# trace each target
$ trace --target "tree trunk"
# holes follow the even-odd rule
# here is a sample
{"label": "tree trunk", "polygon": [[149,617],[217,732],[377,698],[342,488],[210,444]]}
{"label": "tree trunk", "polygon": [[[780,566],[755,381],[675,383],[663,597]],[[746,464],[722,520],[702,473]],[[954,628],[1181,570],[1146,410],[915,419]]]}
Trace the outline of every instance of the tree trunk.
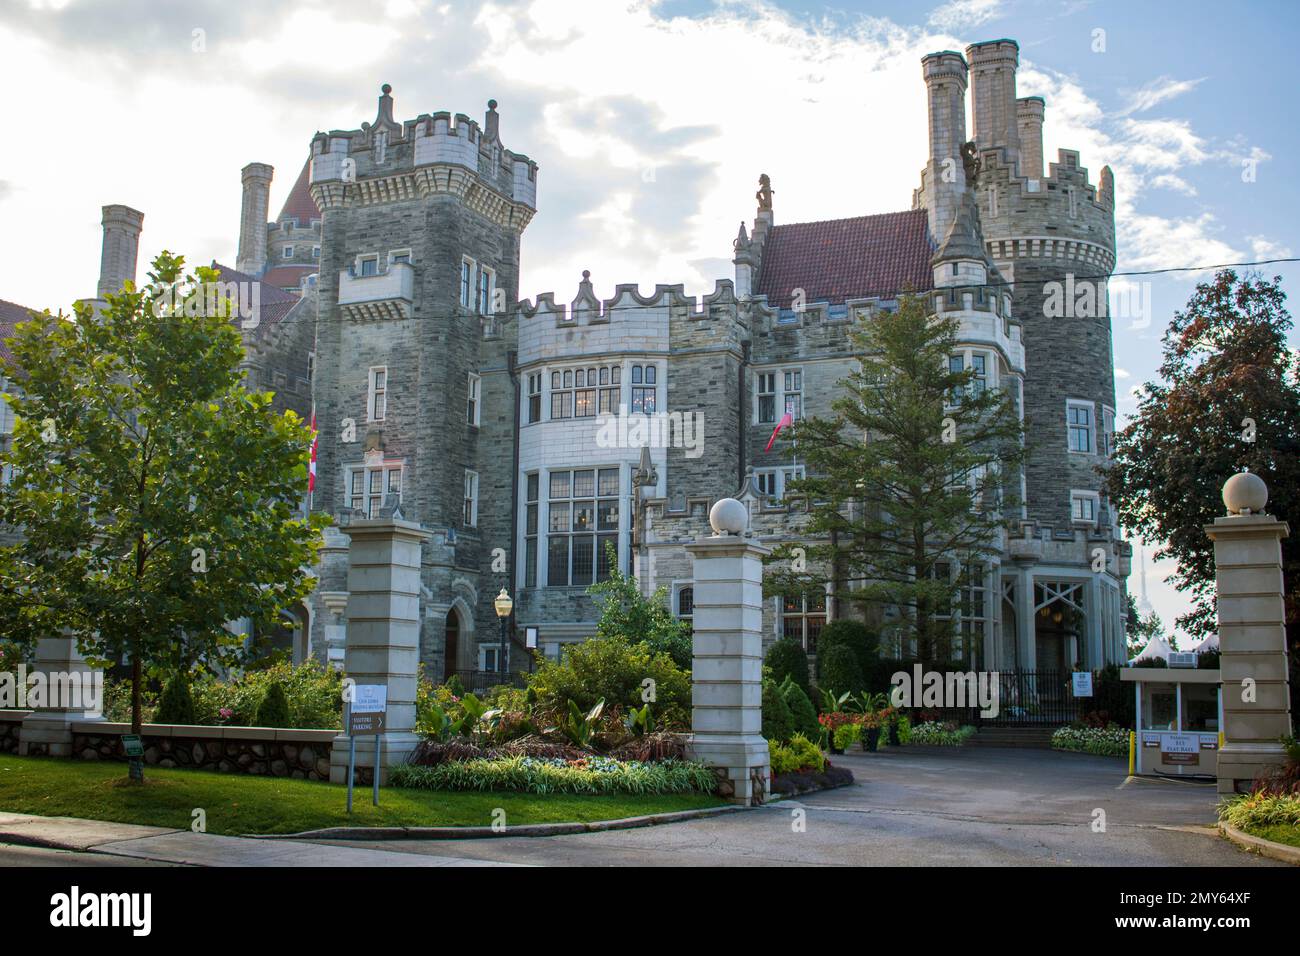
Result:
{"label": "tree trunk", "polygon": [[142,668],[138,646],[133,648],[132,659],[132,734],[139,736],[142,732]]}

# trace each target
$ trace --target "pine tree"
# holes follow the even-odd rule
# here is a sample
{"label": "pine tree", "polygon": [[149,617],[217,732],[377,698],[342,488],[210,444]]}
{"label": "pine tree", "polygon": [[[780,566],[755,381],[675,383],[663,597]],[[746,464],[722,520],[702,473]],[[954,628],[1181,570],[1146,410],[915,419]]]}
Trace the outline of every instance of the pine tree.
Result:
{"label": "pine tree", "polygon": [[[780,547],[770,558],[764,587],[769,594],[791,593],[831,584],[836,599],[865,608],[897,607],[902,616],[899,634],[903,648],[914,645],[921,660],[948,660],[952,655],[952,628],[943,617],[952,612],[960,576],[995,552],[1023,452],[1023,429],[1012,395],[1001,389],[983,388],[973,369],[954,370],[948,358],[956,352],[958,320],[929,312],[923,299],[904,295],[896,312],[864,317],[852,332],[859,365],[841,385],[843,394],[833,402],[833,418],[812,418],[796,424],[793,437],[806,461],[807,477],[790,483],[790,496],[805,499],[809,513],[806,539]],[[953,577],[943,572],[954,565],[963,570]]]}

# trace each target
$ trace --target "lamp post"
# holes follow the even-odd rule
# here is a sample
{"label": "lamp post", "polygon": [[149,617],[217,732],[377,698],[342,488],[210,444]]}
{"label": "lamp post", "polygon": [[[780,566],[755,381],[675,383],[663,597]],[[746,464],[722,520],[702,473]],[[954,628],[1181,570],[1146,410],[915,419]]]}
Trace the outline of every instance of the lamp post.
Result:
{"label": "lamp post", "polygon": [[513,609],[513,601],[504,586],[494,601],[495,610],[500,622],[500,648],[498,658],[498,672],[504,674],[507,648],[507,621]]}

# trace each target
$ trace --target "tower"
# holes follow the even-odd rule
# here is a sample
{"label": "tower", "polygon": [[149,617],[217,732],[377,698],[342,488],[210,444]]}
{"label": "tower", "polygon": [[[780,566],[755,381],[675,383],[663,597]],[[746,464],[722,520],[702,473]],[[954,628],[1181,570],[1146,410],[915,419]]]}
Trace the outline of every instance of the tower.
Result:
{"label": "tower", "polygon": [[97,297],[102,301],[107,295],[119,293],[126,281],[134,282],[136,275],[139,238],[142,230],[144,214],[124,205],[110,205],[102,207],[102,227],[103,231],[100,273],[97,289]]}
{"label": "tower", "polygon": [[261,163],[250,163],[242,169],[242,192],[240,226],[236,265],[237,270],[253,276],[260,276],[265,268],[267,257],[267,224],[269,208],[269,192],[273,174],[273,166]]}
{"label": "tower", "polygon": [[914,206],[927,209],[930,236],[937,242],[945,236],[956,214],[967,185],[961,150],[966,140],[965,100],[968,78],[967,63],[960,54],[952,50],[926,55],[922,60],[924,80],[926,84],[929,139],[929,157],[922,175],[922,186],[914,196]]}
{"label": "tower", "polygon": [[[434,677],[482,667],[473,647],[477,630],[495,645],[497,633],[491,598],[514,582],[494,557],[494,549],[510,549],[513,509],[498,505],[515,499],[513,466],[519,407],[512,364],[516,328],[504,321],[507,304],[517,300],[520,236],[535,212],[536,163],[501,146],[496,102],[491,100],[483,128],[463,114],[433,113],[400,123],[394,120],[391,87],[383,86],[375,120],[355,130],[318,133],[311,143],[311,194],[322,215],[314,394],[319,432],[317,479],[313,508],[342,516],[341,532],[352,512],[374,515],[392,505],[434,532],[423,548],[421,657]],[[335,573],[323,568],[321,591],[344,591]]]}

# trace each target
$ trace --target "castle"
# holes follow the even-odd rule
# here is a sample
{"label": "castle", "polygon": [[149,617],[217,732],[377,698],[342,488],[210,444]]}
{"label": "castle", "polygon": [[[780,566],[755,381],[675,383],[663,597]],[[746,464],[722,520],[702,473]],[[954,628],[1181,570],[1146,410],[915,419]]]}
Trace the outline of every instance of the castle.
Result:
{"label": "castle", "polygon": [[[503,145],[497,103],[490,101],[483,122],[442,112],[395,121],[390,87],[383,86],[375,122],[314,136],[309,160],[278,220],[267,223],[270,166],[245,166],[238,258],[225,277],[260,283],[261,317],[245,334],[248,382],[318,423],[317,479],[309,506],[332,514],[310,604],[294,610],[293,654],[341,663],[346,630],[347,522],[394,508],[432,531],[422,553],[421,660],[433,677],[525,666],[521,634],[535,634],[538,652],[554,658],[564,644],[591,636],[598,611],[587,587],[609,575],[606,545],[647,594],[667,586],[675,615],[693,613],[692,561],[684,546],[708,530],[708,506],[730,495],[747,505],[753,533],[767,544],[799,539],[806,514],[784,500],[784,488],[804,467],[787,439],[766,448],[781,416],[824,415],[855,362],[848,332],[855,319],[892,310],[909,289],[961,323],[953,367],[973,369],[981,385],[1008,389],[1026,422],[1029,454],[1020,474],[1018,512],[989,562],[948,568],[962,592],[953,653],[972,668],[1007,670],[1089,668],[1124,659],[1124,591],[1132,549],[1121,539],[1096,471],[1111,450],[1115,403],[1110,323],[1104,308],[1062,318],[1049,302],[1055,286],[1077,278],[1103,285],[1115,262],[1113,181],[1107,167],[1094,186],[1072,150],[1043,170],[1043,99],[1016,97],[1017,43],[999,39],[922,58],[929,117],[929,153],[908,211],[778,226],[769,181],[762,177],[754,219],[733,240],[734,273],[697,301],[676,285],[658,285],[649,296],[625,284],[603,299],[585,272],[571,301],[518,295],[521,236],[536,211],[538,166]],[[765,643],[790,635],[815,653],[817,634],[841,609],[821,592],[768,599],[762,616]],[[106,206],[101,295],[133,275],[140,213]],[[511,660],[502,663],[493,599],[503,587],[515,598]],[[668,426],[675,441],[632,441],[637,422]],[[965,100],[970,88],[974,130],[968,148]]]}

